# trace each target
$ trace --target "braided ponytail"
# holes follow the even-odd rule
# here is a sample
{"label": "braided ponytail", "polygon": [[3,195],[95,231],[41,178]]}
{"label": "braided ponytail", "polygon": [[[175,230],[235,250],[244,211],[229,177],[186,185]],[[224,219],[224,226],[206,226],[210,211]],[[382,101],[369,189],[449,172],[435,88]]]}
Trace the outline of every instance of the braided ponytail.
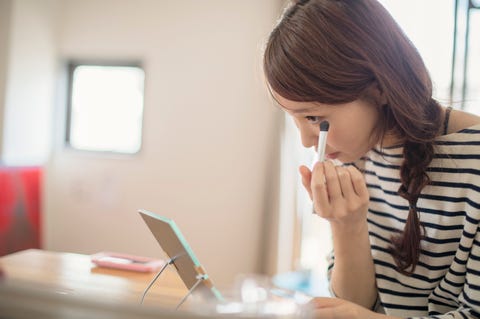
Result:
{"label": "braided ponytail", "polygon": [[428,185],[431,181],[427,173],[427,169],[431,162],[434,156],[434,138],[439,134],[441,127],[441,120],[440,105],[434,99],[430,99],[427,110],[424,125],[416,128],[420,130],[412,135],[406,134],[406,141],[404,142],[403,155],[404,160],[400,168],[400,177],[401,185],[398,191],[399,195],[408,201],[409,207],[408,215],[404,229],[400,234],[392,236],[390,251],[399,271],[405,274],[412,273],[415,269],[419,259],[421,247],[420,243],[423,236],[424,230],[420,222],[419,213],[417,207],[417,202],[424,187]]}
{"label": "braided ponytail", "polygon": [[[400,169],[400,178],[402,184],[398,191],[400,196],[408,201],[409,205],[409,211],[404,230],[400,235],[392,236],[392,243],[391,252],[399,271],[405,274],[414,271],[419,259],[420,251],[420,242],[423,236],[420,222],[419,213],[417,209],[417,201],[423,188],[430,183],[430,179],[426,173],[426,170],[432,159],[434,151],[432,142],[422,143],[407,141],[404,146],[403,154],[404,161]],[[406,270],[411,267],[410,271]]]}

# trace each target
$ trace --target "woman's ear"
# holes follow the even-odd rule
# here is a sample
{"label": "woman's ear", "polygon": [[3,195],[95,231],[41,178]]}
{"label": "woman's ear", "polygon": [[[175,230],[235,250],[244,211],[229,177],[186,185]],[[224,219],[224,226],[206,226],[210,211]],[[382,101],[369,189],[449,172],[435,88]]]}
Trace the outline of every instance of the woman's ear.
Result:
{"label": "woman's ear", "polygon": [[386,96],[383,90],[377,81],[375,81],[370,87],[371,93],[374,98],[375,102],[376,100],[377,105],[382,106],[387,105],[388,103]]}
{"label": "woman's ear", "polygon": [[378,83],[379,82],[375,82],[375,87],[377,91],[378,98],[379,104],[383,106],[388,104],[387,98],[383,90]]}
{"label": "woman's ear", "polygon": [[377,81],[375,81],[366,89],[362,97],[362,99],[366,101],[371,103],[379,108],[383,107],[383,106],[388,104],[388,101],[385,94],[384,93]]}

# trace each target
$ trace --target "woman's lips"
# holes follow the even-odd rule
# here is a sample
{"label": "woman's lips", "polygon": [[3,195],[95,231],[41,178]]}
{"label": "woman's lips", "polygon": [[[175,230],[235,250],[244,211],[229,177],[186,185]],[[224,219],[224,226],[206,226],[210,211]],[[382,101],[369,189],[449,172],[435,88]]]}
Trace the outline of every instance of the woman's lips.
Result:
{"label": "woman's lips", "polygon": [[324,156],[328,159],[334,160],[334,159],[338,158],[339,154],[339,152],[335,152],[335,153],[326,154],[326,156]]}

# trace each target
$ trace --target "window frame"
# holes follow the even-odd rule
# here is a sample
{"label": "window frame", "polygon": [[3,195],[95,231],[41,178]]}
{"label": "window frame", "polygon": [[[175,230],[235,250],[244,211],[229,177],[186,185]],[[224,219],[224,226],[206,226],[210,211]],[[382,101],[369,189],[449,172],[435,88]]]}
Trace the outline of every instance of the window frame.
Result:
{"label": "window frame", "polygon": [[[133,156],[140,153],[143,147],[143,138],[144,126],[143,128],[145,109],[145,103],[143,103],[142,110],[142,125],[140,129],[140,145],[137,151],[133,152],[128,152],[104,150],[93,150],[83,149],[72,146],[71,141],[72,108],[72,101],[74,73],[76,68],[80,66],[118,67],[128,67],[139,68],[145,73],[145,69],[141,61],[137,60],[101,60],[73,59],[67,61],[66,66],[67,77],[66,90],[65,122],[63,140],[63,144],[66,149],[73,150],[79,152],[111,154],[122,156]],[[143,97],[145,97],[145,80],[144,78],[143,89]]]}

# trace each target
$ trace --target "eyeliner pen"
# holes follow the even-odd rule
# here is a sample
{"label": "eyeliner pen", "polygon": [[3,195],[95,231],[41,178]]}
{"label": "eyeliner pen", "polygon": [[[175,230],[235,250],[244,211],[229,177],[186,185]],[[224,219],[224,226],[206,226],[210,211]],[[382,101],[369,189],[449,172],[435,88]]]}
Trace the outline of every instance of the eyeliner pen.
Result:
{"label": "eyeliner pen", "polygon": [[[329,127],[329,122],[325,120],[320,123],[320,130],[318,138],[317,150],[316,157],[316,162],[323,162],[325,159],[325,154],[326,144]],[[312,213],[316,214],[314,207],[312,209]]]}

